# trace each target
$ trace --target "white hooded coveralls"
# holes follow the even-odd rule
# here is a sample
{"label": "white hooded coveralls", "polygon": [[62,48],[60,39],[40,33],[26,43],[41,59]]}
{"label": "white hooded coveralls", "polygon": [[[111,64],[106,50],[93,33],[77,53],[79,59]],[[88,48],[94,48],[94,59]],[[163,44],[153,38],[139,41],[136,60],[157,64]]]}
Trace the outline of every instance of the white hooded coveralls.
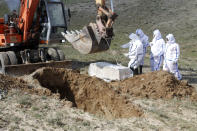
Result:
{"label": "white hooded coveralls", "polygon": [[138,67],[140,64],[143,58],[143,45],[139,38],[136,34],[132,33],[133,34],[130,34],[129,38],[131,39],[129,49],[129,56],[130,60],[128,64],[128,67],[131,68],[135,69],[138,68]]}
{"label": "white hooded coveralls", "polygon": [[164,54],[165,46],[165,42],[162,38],[160,31],[158,29],[153,32],[154,37],[152,42],[150,43],[151,49],[151,55],[150,60],[151,70],[154,71],[160,70],[160,66],[162,65]]}
{"label": "white hooded coveralls", "polygon": [[144,64],[144,58],[146,54],[147,50],[147,48],[149,45],[149,40],[148,42],[149,38],[146,34],[145,36],[144,32],[140,29],[138,29],[137,28],[136,33],[139,37],[143,45],[143,56],[142,60],[140,64],[141,65],[143,66]]}
{"label": "white hooded coveralls", "polygon": [[175,77],[179,80],[183,79],[182,78],[182,77],[178,69],[178,61],[180,54],[180,50],[179,46],[176,42],[175,38],[174,38],[173,34],[170,34],[166,36],[167,40],[168,40],[167,42],[167,46],[166,46],[164,58],[165,64],[163,69],[166,71],[170,72],[170,73],[174,74]]}

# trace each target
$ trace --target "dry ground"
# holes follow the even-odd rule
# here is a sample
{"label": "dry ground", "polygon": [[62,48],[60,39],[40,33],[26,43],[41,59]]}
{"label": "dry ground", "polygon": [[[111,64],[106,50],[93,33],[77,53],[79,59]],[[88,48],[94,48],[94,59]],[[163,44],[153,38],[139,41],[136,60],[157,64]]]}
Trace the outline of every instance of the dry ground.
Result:
{"label": "dry ground", "polygon": [[[113,130],[121,131],[134,130],[188,130],[195,131],[197,128],[197,103],[187,98],[183,100],[176,98],[167,100],[161,99],[151,99],[127,96],[129,100],[134,106],[139,107],[143,112],[143,117],[136,117],[116,119],[109,120],[102,116],[97,116],[76,108],[70,108],[70,103],[66,103],[58,98],[45,95],[41,96],[27,92],[25,93],[19,89],[12,89],[4,99],[0,100],[0,130],[26,130],[66,130],[70,131],[93,130]],[[115,10],[119,15],[115,25],[114,24],[116,37],[115,35],[111,50],[103,53],[91,55],[81,55],[73,49],[68,43],[59,45],[60,48],[64,48],[67,59],[79,60],[85,62],[78,67],[84,67],[80,70],[83,74],[86,73],[88,63],[99,61],[108,61],[114,63],[118,62],[126,65],[128,61],[122,54],[128,50],[119,50],[120,45],[128,42],[128,36],[130,32],[135,32],[136,28],[142,28],[147,35],[152,39],[152,31],[157,28],[159,28],[164,36],[168,33],[172,33],[176,35],[177,41],[181,47],[181,58],[179,66],[184,79],[197,88],[197,48],[196,44],[197,32],[197,18],[196,13],[197,1],[195,0],[143,0],[115,0]],[[86,0],[66,0],[70,2],[68,5],[71,9],[72,17],[70,25],[70,29],[77,29],[81,28],[89,22],[94,21],[95,15],[95,10],[94,1]],[[145,72],[150,72],[149,67],[148,53],[145,62]],[[5,7],[0,0],[1,14],[4,13]],[[34,86],[40,86],[33,83]]]}
{"label": "dry ground", "polygon": [[84,130],[82,131],[91,130],[105,130],[118,131],[141,130],[188,130],[195,131],[197,127],[197,107],[196,103],[191,102],[188,100],[181,101],[176,99],[170,100],[163,100],[141,99],[136,99],[131,101],[137,105],[140,105],[144,112],[144,117],[134,117],[127,119],[122,119],[108,120],[101,117],[97,117],[82,110],[67,107],[65,104],[57,99],[51,98],[45,96],[41,96],[21,93],[21,91],[13,89],[8,95],[6,99],[0,101],[0,130],[23,130],[27,131],[34,130],[66,130],[71,131]]}
{"label": "dry ground", "polygon": [[[197,123],[197,104],[195,98],[193,102],[190,97],[197,98],[196,92],[193,87],[189,86],[184,82],[180,82],[176,80],[169,74],[164,72],[150,73],[120,82],[106,83],[104,81],[81,74],[77,71],[73,71],[61,69],[53,69],[47,68],[45,69],[40,69],[31,75],[22,77],[25,81],[8,77],[1,76],[1,82],[0,89],[5,89],[4,84],[7,84],[8,93],[4,98],[0,100],[0,130],[57,130],[67,130],[71,131],[82,130],[107,130],[117,131],[138,130],[195,130]],[[129,84],[135,79],[141,82],[146,90],[139,92],[135,86],[137,83]],[[151,80],[158,75],[163,75],[166,80],[159,80],[155,83]],[[156,94],[154,93],[162,90],[166,90],[171,97],[165,96],[165,94]],[[149,98],[145,94],[147,89],[149,89]],[[70,97],[73,95],[74,100]],[[47,83],[46,79],[50,79]],[[128,88],[130,91],[126,93]]]}

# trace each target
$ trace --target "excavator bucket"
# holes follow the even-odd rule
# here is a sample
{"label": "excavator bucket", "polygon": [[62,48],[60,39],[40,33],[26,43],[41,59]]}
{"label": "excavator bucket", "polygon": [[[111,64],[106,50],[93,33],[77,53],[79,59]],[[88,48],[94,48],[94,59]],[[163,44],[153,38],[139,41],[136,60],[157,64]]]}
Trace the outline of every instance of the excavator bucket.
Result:
{"label": "excavator bucket", "polygon": [[102,37],[98,30],[97,25],[94,23],[90,23],[89,25],[84,27],[81,31],[77,31],[79,30],[69,32],[67,31],[66,33],[62,32],[62,34],[65,38],[66,39],[71,43],[73,47],[81,53],[84,54],[88,54],[100,52],[108,50],[110,46],[111,42],[111,38],[106,38]]}

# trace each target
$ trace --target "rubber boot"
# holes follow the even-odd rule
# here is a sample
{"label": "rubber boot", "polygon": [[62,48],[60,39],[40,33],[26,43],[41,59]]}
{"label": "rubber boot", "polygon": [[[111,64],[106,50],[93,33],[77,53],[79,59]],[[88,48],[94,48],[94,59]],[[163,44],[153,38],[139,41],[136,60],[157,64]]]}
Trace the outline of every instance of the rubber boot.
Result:
{"label": "rubber boot", "polygon": [[130,66],[130,68],[132,71],[134,75],[134,68],[131,68]]}
{"label": "rubber boot", "polygon": [[138,68],[135,69],[130,67],[131,71],[132,69],[133,75],[138,75]]}
{"label": "rubber boot", "polygon": [[138,69],[137,67],[134,71],[134,74],[136,75],[140,74],[138,73]]}
{"label": "rubber boot", "polygon": [[140,74],[142,74],[143,65],[140,65],[139,69],[140,67]]}

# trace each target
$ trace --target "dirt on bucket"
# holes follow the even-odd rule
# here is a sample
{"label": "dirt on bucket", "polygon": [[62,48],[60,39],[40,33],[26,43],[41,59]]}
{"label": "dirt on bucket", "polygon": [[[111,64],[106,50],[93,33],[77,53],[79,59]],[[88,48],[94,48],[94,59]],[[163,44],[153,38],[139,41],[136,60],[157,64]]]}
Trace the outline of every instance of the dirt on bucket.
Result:
{"label": "dirt on bucket", "polygon": [[157,72],[152,72],[145,74],[133,77],[125,80],[121,82],[113,82],[110,84],[114,87],[118,87],[117,90],[119,92],[128,94],[135,97],[143,97],[156,99],[160,98],[167,99],[171,99],[176,97],[179,98],[190,98],[193,100],[197,100],[197,93],[195,89],[195,88],[188,84],[188,82],[183,80],[184,81],[180,81],[176,79],[173,75],[167,72],[163,71],[155,71]]}
{"label": "dirt on bucket", "polygon": [[83,109],[84,111],[103,116],[108,119],[119,118],[127,118],[135,116],[136,117],[142,116],[143,113],[136,107],[123,96],[115,92],[108,83],[104,82],[104,81],[97,78],[90,77],[86,75],[83,75],[76,71],[70,70],[61,69],[53,68],[43,68],[38,70],[32,74],[33,79],[34,79],[38,80],[41,86],[51,90],[54,93],[59,93],[60,95],[60,99],[65,99],[72,102],[74,106],[80,109]]}

